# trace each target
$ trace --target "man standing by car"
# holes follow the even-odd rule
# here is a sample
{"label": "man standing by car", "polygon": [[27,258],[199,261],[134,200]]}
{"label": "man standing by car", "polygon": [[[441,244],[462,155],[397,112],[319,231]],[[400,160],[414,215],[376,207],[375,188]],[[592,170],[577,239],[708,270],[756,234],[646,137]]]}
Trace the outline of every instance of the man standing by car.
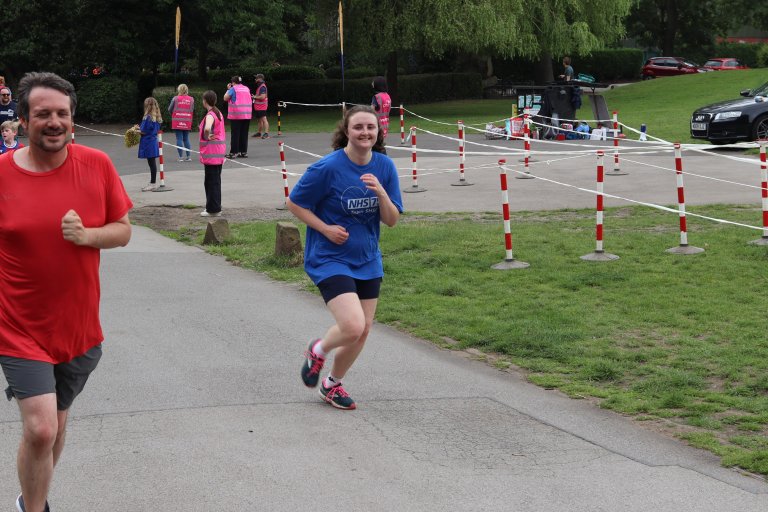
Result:
{"label": "man standing by car", "polygon": [[99,272],[100,250],[126,245],[132,235],[128,214],[132,204],[112,163],[103,152],[83,146],[67,144],[76,105],[75,91],[71,83],[52,73],[27,73],[18,84],[19,117],[29,136],[29,146],[0,156],[0,325],[0,364],[8,383],[7,396],[17,400],[23,424],[17,462],[21,491],[16,503],[18,512],[48,512],[47,497],[55,466],[63,450],[68,411],[100,359],[103,335],[99,319]]}

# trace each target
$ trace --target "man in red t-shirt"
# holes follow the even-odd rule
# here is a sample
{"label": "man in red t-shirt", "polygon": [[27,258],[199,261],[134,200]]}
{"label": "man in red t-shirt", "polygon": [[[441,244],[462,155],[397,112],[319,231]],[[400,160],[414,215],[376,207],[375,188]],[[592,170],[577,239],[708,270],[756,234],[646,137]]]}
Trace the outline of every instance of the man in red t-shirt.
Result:
{"label": "man in red t-shirt", "polygon": [[18,86],[19,116],[28,136],[29,146],[0,156],[0,323],[0,363],[9,386],[6,392],[9,399],[16,397],[23,422],[23,429],[17,461],[21,490],[16,505],[20,512],[48,511],[47,496],[55,465],[63,449],[68,410],[100,359],[103,336],[99,319],[99,272],[100,250],[126,245],[132,236],[128,213],[133,206],[112,163],[104,153],[81,145],[67,145],[77,100],[72,84],[52,73],[27,73]]}

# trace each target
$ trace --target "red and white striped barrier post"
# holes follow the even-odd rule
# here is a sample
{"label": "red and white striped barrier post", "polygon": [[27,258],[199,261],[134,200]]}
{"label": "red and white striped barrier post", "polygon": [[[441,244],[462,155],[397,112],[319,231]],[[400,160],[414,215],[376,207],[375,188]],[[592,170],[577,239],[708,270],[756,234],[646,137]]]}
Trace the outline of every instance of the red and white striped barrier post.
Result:
{"label": "red and white striped barrier post", "polygon": [[401,103],[399,108],[400,118],[400,123],[401,141],[401,145],[405,144],[404,118],[404,108],[402,104]]}
{"label": "red and white striped barrier post", "polygon": [[172,188],[166,186],[164,180],[164,166],[163,145],[162,138],[163,132],[159,130],[157,140],[158,140],[159,158],[159,169],[160,185],[153,190],[153,192],[165,192],[173,190]]}
{"label": "red and white striped barrier post", "polygon": [[467,186],[474,185],[465,179],[465,143],[464,138],[465,134],[463,120],[457,120],[459,144],[459,181],[451,184],[453,186]]}
{"label": "red and white striped barrier post", "polygon": [[502,197],[502,209],[504,226],[505,240],[505,257],[504,261],[491,266],[491,268],[501,270],[529,268],[530,264],[515,260],[513,254],[511,226],[510,218],[509,201],[507,182],[507,176],[505,166],[506,160],[501,158],[498,162],[500,170],[500,177]]}
{"label": "red and white striped barrier post", "polygon": [[594,252],[580,257],[580,259],[587,261],[609,261],[619,259],[617,255],[604,252],[603,245],[603,231],[604,209],[604,152],[598,149],[597,155],[596,216],[596,248]]}
{"label": "red and white striped barrier post", "polygon": [[680,239],[680,243],[678,247],[670,248],[666,252],[678,254],[695,254],[704,252],[703,248],[696,247],[688,245],[687,226],[685,205],[684,186],[682,166],[681,146],[679,142],[674,143],[675,157],[675,161],[677,184],[678,207],[679,213]]}
{"label": "red and white striped barrier post", "polygon": [[73,122],[71,130],[71,139],[70,143],[73,144],[75,144],[75,126]]}
{"label": "red and white striped barrier post", "polygon": [[768,143],[768,139],[762,139],[758,141],[760,148],[761,174],[761,189],[762,211],[763,233],[761,238],[750,242],[751,244],[758,245],[768,245],[768,166],[766,163],[766,144]]}
{"label": "red and white striped barrier post", "polygon": [[530,135],[529,122],[526,114],[524,114],[523,136],[524,146],[524,157],[522,160],[524,163],[524,173],[517,173],[515,177],[517,179],[533,179],[534,177],[530,175],[529,171],[530,153]]}
{"label": "red and white striped barrier post", "polygon": [[282,142],[278,142],[279,151],[280,155],[281,169],[283,183],[284,201],[283,205],[276,208],[278,210],[287,210],[287,200],[289,196],[289,190],[287,176],[287,171],[285,158],[284,143]]}
{"label": "red and white striped barrier post", "polygon": [[607,175],[611,175],[615,176],[620,175],[627,175],[627,172],[622,172],[620,168],[619,159],[619,132],[620,134],[618,119],[618,112],[613,110],[613,135],[614,157],[614,165],[613,170],[606,173]]}
{"label": "red and white striped barrier post", "polygon": [[412,151],[412,186],[402,192],[413,193],[424,192],[427,190],[418,186],[417,171],[416,130],[416,126],[410,128],[410,135]]}

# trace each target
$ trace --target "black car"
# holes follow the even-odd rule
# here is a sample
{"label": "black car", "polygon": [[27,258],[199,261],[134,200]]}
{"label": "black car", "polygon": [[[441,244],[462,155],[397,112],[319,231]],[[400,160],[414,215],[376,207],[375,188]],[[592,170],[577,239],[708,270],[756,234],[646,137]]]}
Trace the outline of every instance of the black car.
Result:
{"label": "black car", "polygon": [[752,141],[760,139],[768,139],[768,81],[757,89],[741,91],[743,98],[716,103],[698,109],[692,114],[690,130],[692,138],[708,140],[713,143],[722,144],[740,141]]}

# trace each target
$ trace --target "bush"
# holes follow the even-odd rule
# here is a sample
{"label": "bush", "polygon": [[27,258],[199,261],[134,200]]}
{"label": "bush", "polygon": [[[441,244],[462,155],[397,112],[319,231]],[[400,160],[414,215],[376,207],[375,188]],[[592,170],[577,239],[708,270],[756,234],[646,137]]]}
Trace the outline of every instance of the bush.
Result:
{"label": "bush", "polygon": [[639,77],[643,63],[643,53],[641,49],[623,48],[596,51],[587,56],[578,56],[572,57],[573,65],[576,74],[585,73],[594,76],[598,82],[622,79],[634,79]]}
{"label": "bush", "polygon": [[[314,104],[335,104],[344,101],[350,103],[369,104],[373,95],[370,78],[345,80],[343,90],[341,80],[333,79],[293,81],[276,81],[269,84],[270,110],[275,110],[277,101]],[[473,73],[444,73],[442,74],[408,75],[398,76],[399,100],[405,104],[472,98],[482,98],[481,75]]]}
{"label": "bush", "polygon": [[768,44],[762,44],[756,53],[757,59],[757,67],[768,67]]}
{"label": "bush", "polygon": [[113,77],[106,77],[98,79],[82,81],[77,91],[78,101],[77,114],[78,118],[96,123],[134,122],[140,118],[141,110],[136,82]]}
{"label": "bush", "polygon": [[322,69],[313,66],[297,65],[282,65],[284,66],[273,67],[268,69],[263,73],[267,82],[272,81],[299,80],[324,79],[325,75]]}
{"label": "bush", "polygon": [[715,50],[716,55],[709,55],[708,58],[723,57],[732,57],[736,58],[746,65],[753,68],[766,66],[765,62],[762,66],[759,62],[758,53],[765,50],[762,49],[768,45],[754,44],[732,43],[721,43],[716,45]]}
{"label": "bush", "polygon": [[[371,67],[357,67],[349,69],[345,69],[344,76],[345,74],[345,79],[352,79],[372,77],[378,76],[381,74],[376,72],[375,68]],[[341,79],[341,66],[331,66],[325,72],[326,78]]]}

